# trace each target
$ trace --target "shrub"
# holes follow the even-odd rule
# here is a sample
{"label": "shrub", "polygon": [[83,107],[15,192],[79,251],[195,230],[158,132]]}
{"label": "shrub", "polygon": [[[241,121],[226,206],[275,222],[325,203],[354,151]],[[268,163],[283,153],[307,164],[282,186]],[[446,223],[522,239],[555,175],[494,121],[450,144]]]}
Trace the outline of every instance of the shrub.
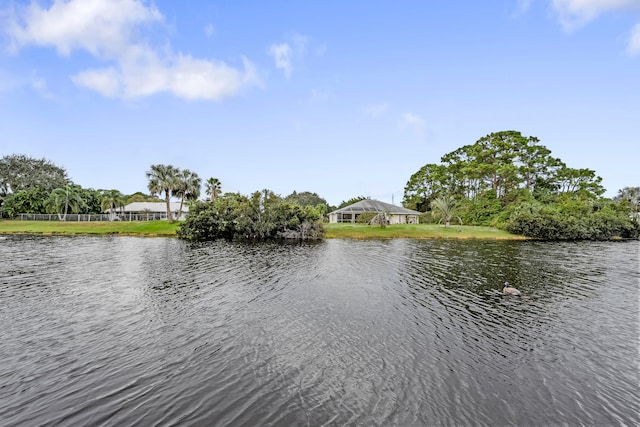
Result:
{"label": "shrub", "polygon": [[594,214],[580,216],[564,214],[547,209],[536,211],[521,211],[514,213],[505,228],[509,232],[543,240],[607,240],[618,237],[623,238],[637,238],[640,234],[640,227],[638,223],[629,217],[610,211],[600,211]]}
{"label": "shrub", "polygon": [[284,239],[321,239],[324,232],[321,221],[321,214],[312,206],[303,207],[283,202],[275,198],[267,200],[253,195],[251,199],[240,195],[235,194],[219,198],[215,202],[199,203],[192,208],[189,217],[178,227],[177,234],[180,238],[191,240],[214,240],[219,238],[232,239],[261,240]]}
{"label": "shrub", "polygon": [[435,222],[431,210],[427,212],[423,213],[418,216],[418,222],[421,224],[431,224]]}

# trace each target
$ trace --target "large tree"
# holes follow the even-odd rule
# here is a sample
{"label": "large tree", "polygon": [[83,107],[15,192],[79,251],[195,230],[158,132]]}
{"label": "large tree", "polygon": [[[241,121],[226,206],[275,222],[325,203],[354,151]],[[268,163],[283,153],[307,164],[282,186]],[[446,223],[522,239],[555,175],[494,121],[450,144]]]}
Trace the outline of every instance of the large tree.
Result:
{"label": "large tree", "polygon": [[180,205],[178,215],[179,219],[182,215],[182,211],[185,198],[186,200],[196,200],[200,195],[202,179],[197,174],[187,169],[178,172],[176,188],[172,191],[174,196],[180,197]]}
{"label": "large tree", "polygon": [[447,178],[445,166],[433,164],[426,164],[417,172],[412,175],[406,185],[404,191],[404,198],[402,203],[404,207],[416,210],[423,212],[427,211],[431,202],[443,189],[446,185]]}
{"label": "large tree", "polygon": [[159,194],[164,194],[166,204],[167,216],[167,221],[172,222],[173,220],[170,205],[170,196],[178,187],[179,183],[178,176],[181,170],[171,165],[156,164],[158,165],[151,165],[150,170],[146,172],[146,175],[149,180],[148,188],[152,195]]}
{"label": "large tree", "polygon": [[453,195],[462,200],[479,201],[491,193],[505,206],[510,201],[524,193],[547,199],[560,195],[583,198],[595,198],[602,194],[604,190],[600,184],[601,180],[591,169],[570,169],[559,159],[552,157],[549,149],[540,144],[537,137],[526,137],[516,131],[505,131],[488,134],[471,145],[466,145],[441,157],[442,165],[428,164],[412,175],[407,183],[403,202],[406,206],[423,211],[436,196],[443,194]]}
{"label": "large tree", "polygon": [[66,171],[62,168],[43,158],[37,159],[24,155],[13,154],[15,155],[4,156],[0,161],[0,197],[23,190],[29,189],[37,187],[42,188],[49,192],[56,188],[62,188],[67,184],[68,180]]}
{"label": "large tree", "polygon": [[292,193],[285,197],[283,201],[287,203],[295,204],[302,207],[309,206],[316,206],[321,204],[328,205],[326,200],[318,195],[317,193],[313,192],[306,191],[300,192],[293,191]]}
{"label": "large tree", "polygon": [[46,190],[39,187],[33,187],[35,188],[26,189],[7,195],[0,207],[0,217],[6,216],[13,218],[22,213],[39,214],[47,212],[46,211],[45,203],[50,195]]}

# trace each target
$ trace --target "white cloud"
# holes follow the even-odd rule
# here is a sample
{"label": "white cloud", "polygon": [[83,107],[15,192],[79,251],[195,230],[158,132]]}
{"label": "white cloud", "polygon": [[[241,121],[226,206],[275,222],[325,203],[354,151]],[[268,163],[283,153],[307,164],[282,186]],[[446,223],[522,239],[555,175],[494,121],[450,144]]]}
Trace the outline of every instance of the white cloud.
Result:
{"label": "white cloud", "polygon": [[[75,50],[84,50],[101,60],[112,64],[104,68],[80,71],[70,78],[76,85],[88,88],[108,97],[134,98],[165,92],[187,99],[219,100],[235,95],[246,86],[262,86],[252,63],[243,57],[244,70],[234,68],[221,61],[194,58],[189,55],[171,53],[171,48],[156,49],[138,40],[137,33],[141,25],[162,22],[164,18],[154,6],[147,7],[141,0],[55,0],[48,10],[34,3],[24,11],[24,15],[9,26],[8,32],[16,49],[28,45],[53,46],[61,55],[69,55]],[[206,26],[205,33],[214,31],[213,26]]]}
{"label": "white cloud", "polygon": [[106,97],[119,97],[122,91],[121,86],[122,76],[117,70],[110,66],[109,68],[101,70],[91,70],[83,71],[71,77],[72,81],[77,85],[86,87],[95,91]]}
{"label": "white cloud", "polygon": [[600,15],[607,12],[619,10],[636,9],[640,9],[640,0],[552,0],[552,5],[558,16],[561,24],[565,30],[570,31],[591,21]]}
{"label": "white cloud", "polygon": [[[267,53],[274,58],[276,68],[281,69],[287,78],[291,77],[294,67],[294,63],[298,67],[302,64],[307,53],[309,42],[308,37],[294,32],[285,37],[287,41],[280,43],[274,43],[268,48]],[[322,46],[321,51],[315,50],[316,56],[321,56],[326,48],[326,46]]]}
{"label": "white cloud", "polygon": [[286,42],[281,44],[274,44],[269,47],[268,53],[274,58],[275,62],[276,68],[282,69],[288,79],[291,75],[292,70],[291,57],[292,52],[290,47]]}
{"label": "white cloud", "polygon": [[83,49],[97,56],[111,56],[127,47],[137,26],[146,23],[161,22],[163,18],[159,11],[153,7],[146,7],[137,0],[72,0],[68,1],[56,0],[49,9],[42,8],[34,2],[25,10],[20,22],[13,22],[8,31],[14,43],[18,48],[30,44],[55,47],[60,54],[69,55],[73,49]]}
{"label": "white cloud", "polygon": [[640,22],[633,27],[630,35],[628,49],[627,47],[627,52],[631,55],[636,55],[640,54]]}
{"label": "white cloud", "polygon": [[244,71],[240,71],[221,62],[208,61],[194,58],[188,55],[181,55],[168,61],[152,55],[139,58],[129,58],[121,64],[119,70],[111,67],[105,69],[84,71],[71,77],[76,84],[96,91],[107,97],[136,98],[164,92],[170,93],[177,97],[193,100],[197,99],[214,100],[218,101],[235,94],[246,86],[260,86],[261,83],[256,74],[253,64],[243,57]]}
{"label": "white cloud", "polygon": [[421,140],[426,137],[426,121],[419,116],[411,113],[404,113],[401,117],[399,122],[399,126],[404,129],[407,128],[412,129]]}
{"label": "white cloud", "polygon": [[364,113],[373,118],[377,118],[381,116],[385,113],[387,112],[388,108],[389,107],[387,103],[383,103],[379,104],[371,104],[364,107]]}

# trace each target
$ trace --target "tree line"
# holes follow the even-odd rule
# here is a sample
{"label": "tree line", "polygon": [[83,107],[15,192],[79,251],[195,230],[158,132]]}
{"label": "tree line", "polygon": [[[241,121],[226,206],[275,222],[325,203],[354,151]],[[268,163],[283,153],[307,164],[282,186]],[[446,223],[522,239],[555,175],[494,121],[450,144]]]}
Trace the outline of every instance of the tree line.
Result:
{"label": "tree line", "polygon": [[510,232],[536,238],[556,240],[581,239],[638,238],[638,212],[640,205],[638,186],[622,189],[614,200],[601,197],[605,190],[594,170],[583,168],[571,168],[558,158],[534,136],[527,137],[516,131],[501,131],[484,136],[473,144],[464,146],[442,156],[440,164],[426,164],[410,177],[405,187],[403,206],[426,213],[421,218],[421,222],[430,221],[433,216],[440,216],[447,224],[455,218],[468,225],[488,225],[503,228]]}
{"label": "tree line", "polygon": [[[405,187],[403,206],[423,212],[419,222],[434,222],[439,219],[447,226],[454,220],[470,225],[486,225],[499,227],[516,234],[543,239],[586,239],[637,238],[640,233],[640,187],[624,187],[614,199],[603,198],[602,179],[592,170],[571,168],[558,158],[534,136],[527,137],[516,131],[505,131],[490,134],[441,157],[441,164],[426,164],[410,177]],[[203,182],[207,199],[199,200],[203,180],[193,171],[162,164],[152,165],[146,173],[149,195],[140,192],[127,196],[116,190],[100,190],[86,189],[72,182],[64,169],[45,159],[34,159],[21,154],[0,158],[0,217],[13,217],[21,213],[56,213],[63,221],[67,213],[98,213],[106,211],[113,213],[127,204],[136,201],[165,201],[168,221],[173,220],[170,204],[172,198],[180,200],[179,218],[185,204],[190,206],[190,216],[180,227],[179,236],[190,239],[231,238],[262,239],[296,236],[300,238],[314,238],[321,234],[320,220],[327,220],[326,213],[368,198],[360,195],[342,202],[338,207],[330,206],[325,199],[312,192],[294,192],[284,198],[268,190],[257,191],[250,195],[222,192],[221,181],[213,177]]]}
{"label": "tree line", "polygon": [[0,217],[7,217],[12,218],[22,213],[35,214],[56,214],[60,220],[65,220],[67,214],[97,214],[110,210],[114,211],[131,202],[160,201],[156,197],[140,192],[126,195],[117,190],[111,189],[99,189],[85,188],[75,183],[69,178],[65,169],[52,163],[46,159],[38,159],[23,155],[7,155],[0,159]]}
{"label": "tree line", "polygon": [[219,238],[261,240],[280,238],[313,239],[321,238],[323,231],[320,222],[330,207],[325,200],[315,193],[307,192],[295,192],[283,198],[267,189],[247,196],[236,193],[223,193],[220,180],[212,177],[204,182],[207,200],[198,200],[201,194],[202,179],[192,171],[165,164],[152,165],[146,173],[150,195],[139,192],[128,196],[117,190],[97,190],[84,188],[74,183],[68,178],[66,170],[45,159],[36,159],[22,155],[12,155],[0,158],[0,217],[14,217],[22,213],[37,214],[57,214],[59,220],[65,220],[68,213],[79,214],[96,214],[108,211],[114,220],[117,211],[127,204],[138,201],[165,202],[168,221],[173,221],[170,203],[172,198],[180,201],[177,217],[181,217],[185,205],[191,205],[191,215],[179,228],[179,236],[186,239],[202,240]]}

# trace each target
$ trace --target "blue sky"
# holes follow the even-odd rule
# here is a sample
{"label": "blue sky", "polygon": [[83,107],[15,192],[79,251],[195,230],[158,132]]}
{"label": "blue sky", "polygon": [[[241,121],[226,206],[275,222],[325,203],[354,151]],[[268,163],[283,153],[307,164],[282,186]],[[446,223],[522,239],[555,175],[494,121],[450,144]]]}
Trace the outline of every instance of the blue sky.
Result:
{"label": "blue sky", "polygon": [[120,190],[125,193],[148,190],[145,174],[151,164],[170,164],[221,180],[223,191],[253,192],[267,187],[284,197],[293,191],[314,191],[333,205],[360,195],[400,204],[407,179],[426,163],[439,163],[441,156],[494,131],[515,130],[534,136],[571,167],[595,169],[611,197],[623,186],[640,186],[640,0],[367,1],[284,1],[66,0],[33,2],[0,0],[0,156],[16,153],[46,158],[65,168],[73,181],[85,187]]}

